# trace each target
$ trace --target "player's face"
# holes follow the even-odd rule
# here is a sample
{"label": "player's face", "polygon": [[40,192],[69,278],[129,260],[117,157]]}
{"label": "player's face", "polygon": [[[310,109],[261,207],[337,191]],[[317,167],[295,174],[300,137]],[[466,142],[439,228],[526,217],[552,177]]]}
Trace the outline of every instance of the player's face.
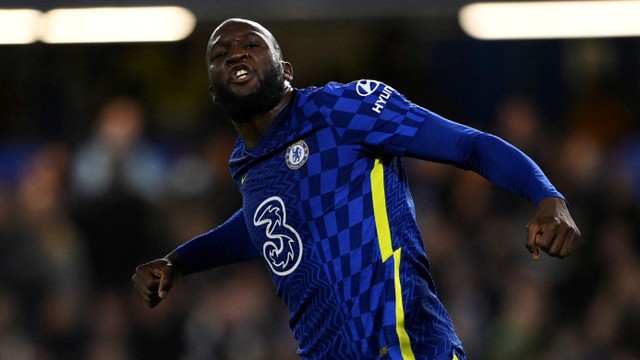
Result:
{"label": "player's face", "polygon": [[270,110],[269,106],[273,107],[281,99],[284,89],[285,81],[290,78],[290,65],[282,61],[270,36],[252,23],[240,21],[229,21],[220,26],[211,36],[207,52],[208,73],[214,102],[224,107],[231,112],[253,108],[254,112]]}

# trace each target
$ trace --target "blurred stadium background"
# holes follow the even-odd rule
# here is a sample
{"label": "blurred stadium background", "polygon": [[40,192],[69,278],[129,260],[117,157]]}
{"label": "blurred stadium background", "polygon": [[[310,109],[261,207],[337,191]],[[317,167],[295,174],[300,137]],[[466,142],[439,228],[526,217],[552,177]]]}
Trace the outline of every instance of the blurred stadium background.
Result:
{"label": "blurred stadium background", "polygon": [[[440,295],[450,311],[470,359],[640,359],[640,37],[481,41],[463,33],[456,14],[467,1],[337,1],[101,1],[92,2],[91,6],[178,5],[189,9],[198,19],[192,34],[177,42],[0,45],[0,360],[83,359],[93,360],[138,359],[296,359],[296,347],[287,324],[287,314],[260,263],[240,264],[185,278],[158,309],[146,309],[135,293],[130,279],[136,265],[166,254],[179,244],[219,224],[240,206],[240,198],[231,181],[225,164],[236,136],[227,119],[211,106],[204,59],[206,43],[213,28],[228,16],[246,17],[263,23],[275,34],[294,69],[294,85],[299,87],[371,77],[390,84],[415,102],[448,118],[500,135],[532,156],[568,199],[583,236],[571,258],[531,260],[524,246],[526,224],[534,206],[488,184],[476,175],[439,165],[408,160],[415,201]],[[85,1],[0,1],[0,9],[26,7],[43,11],[64,7],[85,7]]]}

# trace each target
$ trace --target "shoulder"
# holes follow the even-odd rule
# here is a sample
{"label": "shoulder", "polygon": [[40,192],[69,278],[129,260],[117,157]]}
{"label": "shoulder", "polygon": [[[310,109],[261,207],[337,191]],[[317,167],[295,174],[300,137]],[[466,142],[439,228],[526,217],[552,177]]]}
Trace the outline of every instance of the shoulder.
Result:
{"label": "shoulder", "polygon": [[382,94],[396,92],[393,88],[381,81],[370,79],[359,79],[348,83],[330,82],[322,86],[315,86],[299,89],[299,93],[303,99],[308,99],[309,101],[336,102],[340,99],[348,99],[365,101],[368,98],[376,99]]}
{"label": "shoulder", "polygon": [[339,95],[355,96],[366,97],[375,93],[381,91],[385,88],[390,88],[389,86],[381,81],[370,79],[358,79],[348,83],[330,82],[323,87],[322,86],[323,91]]}

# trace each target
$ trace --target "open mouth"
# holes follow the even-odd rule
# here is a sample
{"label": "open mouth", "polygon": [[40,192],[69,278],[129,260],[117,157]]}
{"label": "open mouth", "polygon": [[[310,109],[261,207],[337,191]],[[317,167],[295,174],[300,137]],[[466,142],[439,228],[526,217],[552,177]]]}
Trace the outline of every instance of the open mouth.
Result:
{"label": "open mouth", "polygon": [[231,79],[234,81],[243,81],[247,80],[252,76],[251,69],[248,67],[244,65],[240,65],[231,69],[230,76],[231,74]]}
{"label": "open mouth", "polygon": [[237,79],[241,80],[247,77],[248,75],[248,71],[245,69],[239,69],[234,73],[234,77]]}

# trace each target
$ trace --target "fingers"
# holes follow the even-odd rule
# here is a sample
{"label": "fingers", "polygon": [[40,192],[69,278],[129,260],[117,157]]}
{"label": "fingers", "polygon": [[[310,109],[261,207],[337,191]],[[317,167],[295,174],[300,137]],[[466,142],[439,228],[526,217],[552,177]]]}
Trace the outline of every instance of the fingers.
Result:
{"label": "fingers", "polygon": [[573,248],[573,245],[576,239],[580,238],[580,233],[576,228],[575,230],[572,234],[568,234],[567,237],[571,235],[572,235],[569,241],[565,241],[560,252],[561,256],[563,257],[568,256],[570,255]]}
{"label": "fingers", "polygon": [[136,267],[136,273],[131,278],[138,293],[146,304],[150,307],[156,307],[162,300],[166,298],[172,284],[171,278],[172,280],[171,268],[165,264],[161,264],[152,262]]}
{"label": "fingers", "polygon": [[568,233],[568,227],[556,226],[554,234],[550,241],[547,252],[551,255],[556,256],[561,258],[566,256],[569,254],[564,254],[562,250],[565,248],[565,245],[572,241],[572,237]]}
{"label": "fingers", "polygon": [[569,226],[559,226],[550,248],[550,255],[556,256],[562,258],[570,255],[574,244],[575,240],[579,238],[580,233],[576,228]]}
{"label": "fingers", "polygon": [[172,286],[172,282],[168,275],[163,272],[160,278],[158,288],[158,295],[159,299],[164,299],[167,297],[168,293]]}
{"label": "fingers", "polygon": [[539,232],[537,225],[529,224],[527,227],[527,240],[525,245],[529,252],[531,253],[534,260],[538,260],[540,255],[539,249],[536,243],[536,238]]}
{"label": "fingers", "polygon": [[144,274],[144,270],[137,270],[135,275],[133,275],[132,280],[134,284],[136,290],[147,306],[154,308],[162,300],[158,297],[157,290],[159,281]]}
{"label": "fingers", "polygon": [[531,224],[527,227],[528,235],[526,246],[532,254],[535,259],[539,258],[539,252],[538,248],[543,250],[546,253],[551,256],[562,258],[570,255],[575,239],[579,236],[579,232],[576,228],[565,222],[555,217],[554,217],[541,224]]}
{"label": "fingers", "polygon": [[556,218],[552,218],[545,222],[540,228],[536,237],[536,244],[544,251],[549,254],[553,256],[550,252],[552,245],[557,234],[558,228],[560,221]]}
{"label": "fingers", "polygon": [[158,304],[160,299],[155,298],[156,292],[145,286],[141,282],[140,278],[136,273],[132,278],[136,290],[147,306],[154,307]]}

